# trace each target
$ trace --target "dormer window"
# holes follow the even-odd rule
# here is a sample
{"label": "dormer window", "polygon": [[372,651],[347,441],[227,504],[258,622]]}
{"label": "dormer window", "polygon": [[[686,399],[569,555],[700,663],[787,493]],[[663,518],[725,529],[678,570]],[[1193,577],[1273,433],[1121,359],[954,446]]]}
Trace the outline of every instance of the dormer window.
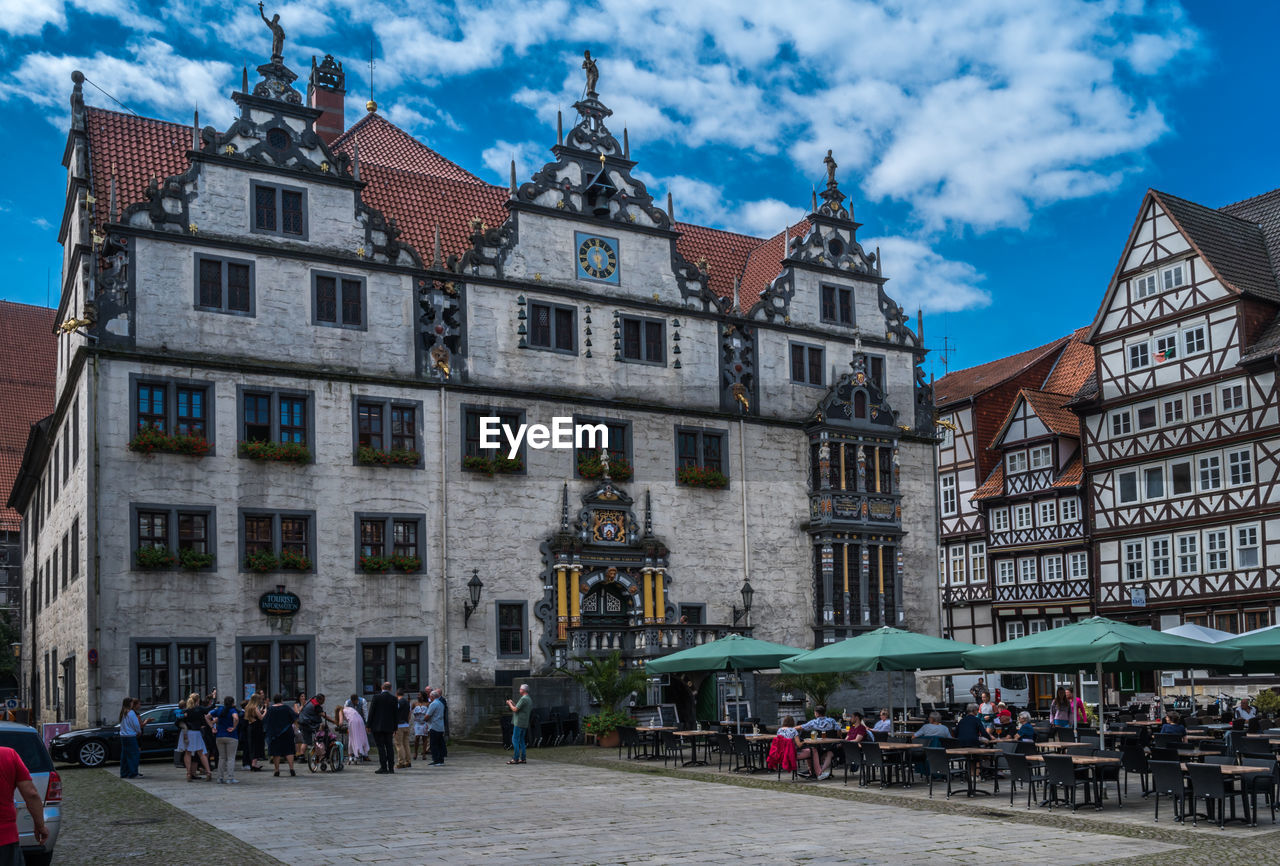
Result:
{"label": "dormer window", "polygon": [[1031,469],[1039,469],[1050,468],[1052,461],[1052,453],[1049,445],[1034,447],[1030,451],[1030,465]]}
{"label": "dormer window", "polygon": [[1006,454],[1006,466],[1008,474],[1016,474],[1026,472],[1028,468],[1027,451],[1016,451]]}

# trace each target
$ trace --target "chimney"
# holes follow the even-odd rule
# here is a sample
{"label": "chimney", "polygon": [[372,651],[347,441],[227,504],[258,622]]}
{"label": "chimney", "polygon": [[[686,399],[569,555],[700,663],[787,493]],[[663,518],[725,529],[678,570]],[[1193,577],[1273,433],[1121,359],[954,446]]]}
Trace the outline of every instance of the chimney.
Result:
{"label": "chimney", "polygon": [[345,81],[342,64],[328,54],[318,66],[314,55],[307,90],[307,103],[309,107],[321,109],[325,113],[316,121],[315,128],[317,133],[326,144],[330,144],[345,131],[344,114]]}

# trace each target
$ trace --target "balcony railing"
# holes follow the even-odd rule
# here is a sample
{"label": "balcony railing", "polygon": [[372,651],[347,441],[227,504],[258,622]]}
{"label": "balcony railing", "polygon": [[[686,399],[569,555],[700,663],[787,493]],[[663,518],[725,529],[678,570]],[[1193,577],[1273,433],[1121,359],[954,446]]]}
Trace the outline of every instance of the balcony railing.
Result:
{"label": "balcony railing", "polygon": [[568,629],[567,649],[569,658],[610,653],[617,649],[625,659],[650,659],[707,643],[731,634],[750,634],[750,627],[709,624],[662,623],[633,626],[584,626]]}
{"label": "balcony railing", "polygon": [[853,522],[890,527],[901,526],[900,497],[892,495],[836,491],[823,491],[810,494],[810,526],[819,526]]}

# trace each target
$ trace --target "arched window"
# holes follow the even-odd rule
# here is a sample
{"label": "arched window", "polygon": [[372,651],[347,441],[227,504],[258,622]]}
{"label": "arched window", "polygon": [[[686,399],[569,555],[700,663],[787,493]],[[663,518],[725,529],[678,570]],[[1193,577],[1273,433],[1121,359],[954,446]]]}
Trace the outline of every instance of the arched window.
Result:
{"label": "arched window", "polygon": [[854,391],[853,408],[853,414],[855,418],[864,419],[867,417],[867,396],[865,391],[861,390]]}

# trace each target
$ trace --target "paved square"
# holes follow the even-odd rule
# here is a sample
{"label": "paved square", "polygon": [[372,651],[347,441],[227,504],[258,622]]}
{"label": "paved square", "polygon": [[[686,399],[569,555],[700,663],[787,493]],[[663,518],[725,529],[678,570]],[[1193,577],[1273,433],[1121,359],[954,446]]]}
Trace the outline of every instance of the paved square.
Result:
{"label": "paved square", "polygon": [[1179,850],[1169,843],[1064,828],[674,778],[540,760],[508,768],[502,756],[460,752],[443,768],[416,767],[387,777],[374,775],[375,764],[352,768],[338,774],[312,774],[303,769],[296,778],[260,773],[237,773],[243,784],[185,783],[179,770],[156,765],[136,785],[284,862],[312,862],[342,858],[359,863],[419,864],[491,862],[500,857],[524,863],[944,863],[1089,863]]}

